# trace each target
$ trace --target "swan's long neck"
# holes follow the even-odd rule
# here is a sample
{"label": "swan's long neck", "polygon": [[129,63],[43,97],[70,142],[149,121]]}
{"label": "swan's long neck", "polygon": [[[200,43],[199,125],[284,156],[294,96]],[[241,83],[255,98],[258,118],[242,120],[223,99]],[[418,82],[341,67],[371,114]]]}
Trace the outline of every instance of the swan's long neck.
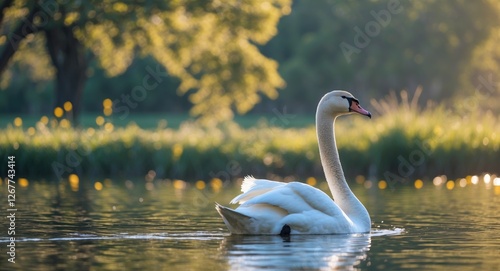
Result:
{"label": "swan's long neck", "polygon": [[319,107],[316,116],[316,125],[320,156],[326,179],[334,199],[336,203],[354,223],[364,231],[370,231],[371,223],[369,215],[366,209],[352,192],[347,183],[341,165],[335,139],[334,126],[336,115],[332,121],[332,116],[323,112]]}

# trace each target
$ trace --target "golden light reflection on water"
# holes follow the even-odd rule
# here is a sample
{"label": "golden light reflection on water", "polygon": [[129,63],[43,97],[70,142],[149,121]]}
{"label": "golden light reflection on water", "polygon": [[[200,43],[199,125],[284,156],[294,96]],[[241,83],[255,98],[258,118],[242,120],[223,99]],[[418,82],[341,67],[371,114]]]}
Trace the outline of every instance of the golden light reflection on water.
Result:
{"label": "golden light reflection on water", "polygon": [[478,184],[479,180],[478,176],[475,175],[471,177],[471,183],[475,185]]}
{"label": "golden light reflection on water", "polygon": [[455,186],[455,182],[452,180],[450,180],[446,182],[446,187],[449,191],[450,190],[454,189]]}
{"label": "golden light reflection on water", "polygon": [[[39,236],[41,231],[45,235],[66,238],[104,238],[84,244],[90,249],[85,251],[100,262],[98,268],[107,267],[111,270],[123,263],[147,266],[162,264],[173,270],[206,270],[216,263],[222,265],[212,270],[242,270],[251,265],[262,265],[263,269],[274,263],[277,270],[294,265],[291,269],[321,269],[349,267],[364,270],[368,263],[376,270],[426,269],[439,270],[447,266],[456,267],[458,262],[465,270],[472,269],[473,264],[468,265],[467,261],[480,262],[490,270],[499,263],[494,250],[499,243],[492,235],[498,233],[498,203],[500,191],[500,178],[490,173],[489,190],[483,175],[476,176],[479,180],[476,186],[472,184],[473,176],[451,180],[448,176],[440,186],[432,186],[432,179],[410,181],[392,193],[388,187],[383,191],[379,186],[381,181],[366,181],[362,184],[350,184],[362,202],[372,202],[367,205],[374,222],[374,231],[404,226],[408,231],[396,237],[371,235],[292,237],[291,242],[285,242],[278,236],[237,238],[229,235],[213,206],[213,202],[228,203],[239,191],[240,183],[236,180],[229,185],[221,181],[220,193],[213,193],[211,180],[198,180],[194,182],[179,180],[154,179],[148,182],[141,178],[137,180],[89,180],[77,175],[71,177],[73,184],[77,178],[81,193],[67,193],[73,190],[68,178],[60,188],[63,205],[55,207],[50,204],[54,186],[31,179],[28,188],[19,190],[20,205],[37,207],[25,208],[23,226],[26,233],[23,237],[38,238],[43,241],[28,241],[21,251],[30,257],[24,257],[25,270],[30,270],[41,264],[49,269],[53,262],[52,255],[59,254],[59,265],[69,269],[79,262],[72,255],[83,253],[78,245],[86,242],[81,240],[59,240],[58,244],[65,249],[55,250],[52,241]],[[75,212],[73,207],[86,208],[83,202],[93,202],[91,216],[86,212]],[[130,246],[141,251],[141,255],[131,259]],[[365,182],[371,183],[370,193],[363,193]],[[154,190],[144,190],[145,182],[155,186]],[[57,208],[58,216],[47,216],[53,208]],[[462,179],[472,181],[461,188]],[[453,191],[445,187],[453,181],[454,185]],[[318,179],[318,187],[325,181]],[[204,191],[200,191],[201,184],[205,184]],[[114,255],[114,257],[105,257],[101,255]],[[82,194],[85,200],[78,199]]]}
{"label": "golden light reflection on water", "polygon": [[[444,187],[448,190],[453,190],[459,188],[464,188],[470,186],[476,186],[483,182],[485,189],[492,189],[495,195],[500,195],[500,178],[493,174],[486,174],[482,176],[469,175],[464,178],[459,178],[455,180],[448,180],[445,175],[436,176],[431,183],[437,188]],[[156,173],[152,170],[145,175],[145,188],[150,191],[154,190],[159,184],[168,187],[172,187],[176,190],[181,191],[187,189],[190,185],[188,181],[177,179],[171,180],[167,179],[163,180],[155,180]],[[227,188],[220,178],[214,178],[207,182],[203,180],[198,180],[191,185],[197,190],[203,190],[209,187],[215,192],[220,192]],[[377,189],[384,190],[388,188],[389,184],[384,179],[374,183],[364,177],[362,178],[358,176],[356,182],[363,180],[363,182],[357,183],[366,189]],[[78,175],[74,174],[70,174],[67,179],[69,186],[72,191],[78,191],[80,186],[80,179]],[[107,178],[102,181],[95,181],[93,185],[94,189],[98,191],[113,187],[111,178]],[[326,191],[329,189],[327,183],[323,181],[317,181],[313,176],[306,179],[305,183],[314,186],[318,186],[319,189]],[[27,178],[19,178],[17,182],[20,188],[27,188],[30,184]],[[418,190],[425,186],[425,181],[418,179],[413,182],[413,187]],[[121,183],[129,190],[135,189],[135,183],[129,179]],[[233,182],[229,188],[241,186],[242,179],[240,178]],[[4,183],[8,183],[8,178],[5,178]]]}
{"label": "golden light reflection on water", "polygon": [[70,174],[68,178],[69,184],[72,191],[78,191],[79,187],[79,179],[78,175],[74,174]]}
{"label": "golden light reflection on water", "polygon": [[29,184],[28,180],[25,178],[19,178],[18,182],[20,187],[27,187]]}
{"label": "golden light reflection on water", "polygon": [[223,187],[223,183],[221,179],[217,178],[213,178],[210,182],[210,184],[211,186],[214,191],[218,191],[222,189]]}
{"label": "golden light reflection on water", "polygon": [[485,184],[489,184],[491,180],[491,178],[490,174],[485,174],[483,178]]}
{"label": "golden light reflection on water", "polygon": [[[241,178],[234,181],[230,186],[226,186],[220,178],[214,178],[207,182],[203,180],[198,180],[191,185],[188,181],[177,179],[171,180],[167,179],[161,180],[151,178],[151,173],[147,174],[145,188],[150,191],[154,190],[160,186],[171,187],[180,191],[188,189],[190,186],[199,190],[203,190],[209,187],[215,192],[219,193],[226,189],[230,189],[241,186]],[[444,187],[448,190],[453,190],[459,188],[465,188],[469,186],[476,186],[484,183],[485,190],[493,190],[495,195],[500,195],[500,178],[495,175],[487,174],[481,176],[474,175],[447,181],[443,183],[443,175],[434,178],[433,183],[436,188]],[[378,189],[382,190],[386,189],[390,186],[385,180],[381,180],[375,183],[369,180],[365,180],[361,186],[366,189]],[[78,191],[80,186],[80,178],[75,174],[70,174],[67,179],[67,183],[60,183],[64,186],[68,184],[72,191]],[[95,190],[99,191],[104,189],[113,187],[111,179],[107,178],[102,181],[95,181],[93,186]],[[16,183],[22,188],[27,188],[30,184],[27,178],[19,178]],[[413,187],[418,190],[423,188],[426,182],[420,179],[413,181]],[[130,180],[126,180],[121,183],[127,189],[132,190],[136,187],[134,182]],[[329,189],[327,183],[323,181],[318,181],[314,184],[320,189],[326,191]],[[313,183],[311,177],[306,179],[305,183]],[[4,183],[8,183],[8,178],[5,178]]]}
{"label": "golden light reflection on water", "polygon": [[382,190],[386,189],[387,187],[387,182],[384,180],[380,180],[378,183],[378,188]]}
{"label": "golden light reflection on water", "polygon": [[493,185],[497,187],[500,186],[500,177],[496,177],[493,182]]}
{"label": "golden light reflection on water", "polygon": [[203,190],[206,186],[204,181],[203,180],[199,180],[195,183],[195,187],[200,190]]}
{"label": "golden light reflection on water", "polygon": [[181,180],[174,180],[173,183],[173,187],[178,190],[182,190],[186,188],[187,187],[187,183],[185,181]]}
{"label": "golden light reflection on water", "polygon": [[421,189],[423,187],[424,183],[422,180],[418,179],[414,182],[414,187],[417,189]]}

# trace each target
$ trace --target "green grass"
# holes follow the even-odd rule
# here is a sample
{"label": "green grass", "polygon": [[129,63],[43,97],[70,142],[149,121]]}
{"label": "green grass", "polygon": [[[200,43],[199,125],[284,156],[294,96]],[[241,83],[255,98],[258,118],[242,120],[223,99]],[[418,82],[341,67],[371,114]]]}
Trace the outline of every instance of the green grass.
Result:
{"label": "green grass", "polygon": [[[159,127],[178,129],[182,123],[194,120],[187,114],[173,114],[151,113],[136,113],[128,115],[126,118],[122,118],[113,116],[109,117],[105,117],[99,114],[85,113],[79,119],[79,128],[100,128],[96,123],[96,118],[100,116],[104,117],[106,121],[111,122],[116,127],[125,127],[134,122],[138,126],[143,129],[151,130]],[[245,128],[249,128],[257,125],[261,123],[266,123],[272,126],[277,126],[287,128],[305,127],[314,125],[314,115],[294,115],[285,120],[281,119],[279,115],[249,114],[241,116],[239,115],[235,117],[234,122]],[[3,115],[0,119],[0,129],[5,129],[13,126],[15,118],[21,118],[22,122],[22,126],[26,129],[30,127],[35,127],[43,116],[27,115]]]}
{"label": "green grass", "polygon": [[[131,178],[145,175],[152,170],[158,178],[183,179],[190,180],[218,178],[225,180],[251,174],[257,177],[267,177],[271,174],[304,178],[310,176],[323,177],[318,153],[315,130],[312,125],[312,117],[297,117],[288,123],[278,123],[271,121],[273,117],[239,119],[240,124],[234,122],[210,128],[203,127],[189,122],[181,123],[183,119],[179,117],[177,125],[171,125],[169,118],[167,124],[158,125],[158,117],[156,121],[131,117],[132,125],[113,121],[114,127],[109,129],[85,124],[96,118],[90,115],[87,120],[83,119],[83,128],[52,128],[39,122],[31,123],[23,118],[23,128],[10,125],[0,131],[0,174],[6,176],[8,155],[16,155],[17,177],[44,178],[54,180],[72,173],[96,178],[109,177]],[[374,104],[378,112],[372,120],[357,116],[340,117],[337,123],[337,135],[339,150],[346,176],[351,179],[358,175],[363,175],[373,179],[384,179],[393,183],[407,179],[428,178],[444,174],[453,179],[486,172],[498,174],[500,157],[500,123],[498,118],[488,113],[463,115],[441,108],[429,108],[421,109],[409,103],[386,102],[385,104]]]}
{"label": "green grass", "polygon": [[[167,126],[171,128],[178,128],[181,123],[190,119],[190,117],[186,114],[168,114],[170,115],[155,113],[149,113],[145,114],[138,113],[134,114],[131,114],[125,118],[110,116],[112,117],[105,117],[106,120],[112,122],[117,127],[125,127],[131,123],[135,123],[140,127],[144,129],[154,129],[161,125]],[[35,127],[37,122],[44,116],[26,115],[4,115],[0,120],[0,128],[7,128],[12,125],[13,127],[14,119],[18,117],[22,119],[22,125],[24,128]],[[79,119],[79,127],[83,128],[87,128],[91,127],[96,128],[100,127],[96,123],[96,118],[103,115],[87,113],[82,115]]]}

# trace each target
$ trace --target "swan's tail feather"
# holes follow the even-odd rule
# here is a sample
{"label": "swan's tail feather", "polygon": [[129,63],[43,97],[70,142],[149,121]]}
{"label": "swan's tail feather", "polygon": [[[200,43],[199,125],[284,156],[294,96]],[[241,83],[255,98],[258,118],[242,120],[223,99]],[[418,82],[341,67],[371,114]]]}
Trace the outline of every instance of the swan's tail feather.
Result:
{"label": "swan's tail feather", "polygon": [[231,233],[236,234],[247,234],[249,233],[246,227],[250,222],[251,217],[245,215],[237,212],[234,210],[216,203],[215,207],[216,209],[223,219],[224,222]]}

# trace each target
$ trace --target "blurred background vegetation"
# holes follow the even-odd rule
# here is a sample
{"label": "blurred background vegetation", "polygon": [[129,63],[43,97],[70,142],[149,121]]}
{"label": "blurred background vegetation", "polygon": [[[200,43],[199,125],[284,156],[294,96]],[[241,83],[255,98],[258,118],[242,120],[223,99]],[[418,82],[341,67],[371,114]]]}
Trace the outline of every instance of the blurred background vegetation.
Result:
{"label": "blurred background vegetation", "polygon": [[[270,113],[273,108],[286,106],[297,112],[313,112],[319,98],[327,91],[333,89],[347,89],[366,100],[384,98],[390,91],[415,90],[417,86],[423,86],[422,103],[430,99],[453,106],[481,91],[477,102],[468,105],[497,112],[500,85],[500,9],[498,1],[483,0],[477,1],[398,1],[401,12],[390,15],[388,20],[382,15],[392,1],[366,1],[362,2],[323,0],[309,1],[295,0],[291,6],[289,0],[261,1],[94,1],[18,1],[3,1],[0,43],[4,52],[15,38],[12,33],[21,25],[25,24],[31,10],[40,15],[39,19],[34,18],[36,31],[20,40],[18,50],[11,58],[1,77],[0,112],[6,114],[27,114],[50,115],[55,106],[63,106],[66,96],[57,101],[57,67],[48,47],[78,46],[85,63],[75,68],[84,73],[85,81],[81,95],[75,105],[81,104],[83,112],[101,112],[103,99],[121,100],[123,94],[131,94],[134,87],[140,85],[150,69],[168,72],[132,111],[140,112],[184,113],[190,110],[196,115],[212,115],[218,118],[231,116],[229,108],[245,114],[259,101],[253,112]],[[347,59],[339,45],[345,43],[355,47],[356,26],[366,34],[365,27],[378,20],[382,21],[378,35],[368,36],[369,43]],[[56,32],[60,40],[68,39],[67,29],[74,41],[62,41],[56,46],[47,41],[48,32]],[[73,60],[67,59],[69,66],[76,66]]]}
{"label": "blurred background vegetation", "polygon": [[[208,178],[211,171],[221,169],[234,160],[241,164],[251,163],[241,172],[248,173],[258,165],[281,174],[312,174],[318,167],[312,116],[320,96],[333,89],[348,89],[380,118],[373,124],[363,124],[360,134],[346,133],[341,151],[348,167],[360,166],[347,174],[359,173],[384,178],[384,172],[398,172],[399,155],[407,158],[415,149],[415,142],[429,142],[434,154],[415,172],[427,177],[449,170],[457,176],[495,170],[494,161],[499,161],[500,126],[497,116],[500,112],[500,2],[493,0],[415,1],[403,0],[365,1],[307,0],[113,1],[5,0],[0,5],[0,122],[5,133],[0,138],[1,153],[21,152],[31,175],[49,175],[53,168],[42,161],[63,163],[68,150],[89,149],[94,151],[78,164],[78,168],[93,168],[91,174],[142,174],[153,168],[164,177],[188,178]],[[233,119],[235,114],[238,125],[228,124],[214,128],[203,128],[181,123],[194,117],[208,124]],[[129,162],[134,157],[153,158],[131,168]],[[286,128],[294,128],[289,144],[280,144],[287,133]],[[257,125],[264,134],[259,136],[259,130],[239,130]],[[261,123],[253,116],[264,116],[268,123]],[[116,164],[110,163],[110,157],[124,160]],[[86,137],[100,135],[99,143]],[[105,133],[116,132],[108,140]],[[161,130],[176,134],[157,134]]]}

